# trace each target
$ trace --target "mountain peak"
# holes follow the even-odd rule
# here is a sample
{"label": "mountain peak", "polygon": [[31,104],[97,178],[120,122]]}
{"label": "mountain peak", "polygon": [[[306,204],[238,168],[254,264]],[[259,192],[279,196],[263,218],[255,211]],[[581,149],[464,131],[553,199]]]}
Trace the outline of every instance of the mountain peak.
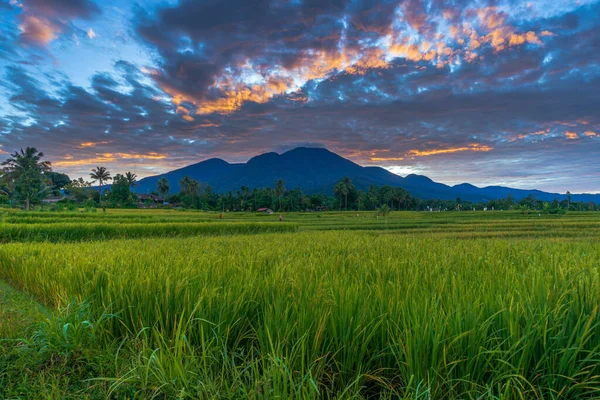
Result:
{"label": "mountain peak", "polygon": [[300,146],[302,147],[297,147],[290,150],[284,152],[282,155],[297,154],[322,154],[326,153],[331,154],[336,154],[323,147],[306,147]]}
{"label": "mountain peak", "polygon": [[246,164],[247,165],[257,165],[267,163],[276,162],[276,160],[281,156],[277,153],[273,152],[267,152],[269,153],[264,153],[253,157],[248,160]]}
{"label": "mountain peak", "polygon": [[222,165],[229,165],[231,164],[222,159],[218,158],[211,158],[200,162],[207,165],[211,165],[215,166]]}
{"label": "mountain peak", "polygon": [[[434,199],[453,200],[457,198],[476,202],[505,197],[509,191],[516,200],[526,197],[532,191],[527,191],[500,187],[478,188],[468,184],[463,184],[453,187],[432,181],[428,176],[411,174],[403,178],[379,167],[363,167],[323,147],[297,147],[281,154],[270,152],[255,156],[246,163],[231,164],[221,159],[214,158],[160,175],[141,179],[135,190],[139,193],[148,193],[156,189],[157,181],[162,177],[167,177],[175,193],[179,190],[178,183],[183,176],[189,176],[198,181],[203,185],[211,185],[216,192],[222,193],[236,190],[243,186],[254,188],[273,187],[278,179],[283,179],[287,188],[301,187],[308,194],[318,193],[333,194],[333,189],[336,183],[345,176],[350,178],[358,189],[367,190],[370,185],[402,187],[410,192],[413,196],[423,199]],[[551,200],[560,195],[535,191],[536,197],[541,200]],[[599,195],[580,196],[587,201],[598,201]]]}

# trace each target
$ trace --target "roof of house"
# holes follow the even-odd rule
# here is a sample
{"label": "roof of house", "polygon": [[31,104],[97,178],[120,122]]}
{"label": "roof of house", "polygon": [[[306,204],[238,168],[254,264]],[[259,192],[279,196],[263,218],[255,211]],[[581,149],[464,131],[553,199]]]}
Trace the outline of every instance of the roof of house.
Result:
{"label": "roof of house", "polygon": [[42,199],[42,202],[49,203],[54,203],[59,201],[66,197],[63,196],[54,196],[52,197],[48,197],[44,199]]}

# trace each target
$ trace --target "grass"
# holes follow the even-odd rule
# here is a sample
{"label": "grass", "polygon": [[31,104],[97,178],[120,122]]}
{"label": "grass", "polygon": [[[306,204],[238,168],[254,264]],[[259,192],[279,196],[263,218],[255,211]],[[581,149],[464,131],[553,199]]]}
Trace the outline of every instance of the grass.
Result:
{"label": "grass", "polygon": [[[81,236],[76,243],[53,237],[61,232],[47,230],[47,236],[21,236],[0,246],[0,278],[47,306],[52,311],[29,318],[32,325],[8,351],[11,362],[0,360],[0,398],[45,396],[103,398],[240,398],[563,399],[600,398],[600,244],[598,240],[600,216],[595,213],[570,214],[561,217],[512,213],[393,213],[387,220],[370,213],[290,214],[280,224],[273,215],[226,214],[224,221],[214,222],[214,213],[119,211],[88,215],[93,221],[66,222],[71,218],[88,218],[77,214],[12,214],[5,216],[4,226],[62,229],[73,234],[100,226],[112,226],[115,235]],[[253,230],[249,235],[234,231],[214,235],[165,237],[160,226],[216,226],[220,229],[256,224],[276,229],[289,225],[292,230]],[[24,354],[35,354],[39,362],[25,369],[26,383],[11,366],[26,363]],[[49,223],[19,224],[17,219],[50,219]],[[136,238],[128,233],[131,226],[138,232],[157,230]],[[193,217],[206,222],[188,222]]]}
{"label": "grass", "polygon": [[158,223],[142,224],[138,223],[116,224],[106,222],[88,223],[66,223],[40,224],[6,224],[0,228],[0,242],[32,242],[39,241],[58,242],[103,240],[119,238],[126,239],[148,237],[172,237],[252,234],[270,232],[292,232],[297,230],[297,225],[288,223],[245,223],[241,222],[224,224],[195,222],[175,223]]}

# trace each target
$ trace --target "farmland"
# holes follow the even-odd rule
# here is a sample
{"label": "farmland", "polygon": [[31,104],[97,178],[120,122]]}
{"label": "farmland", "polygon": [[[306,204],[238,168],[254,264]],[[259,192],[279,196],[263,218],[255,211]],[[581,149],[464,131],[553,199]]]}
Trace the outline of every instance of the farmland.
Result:
{"label": "farmland", "polygon": [[5,339],[0,346],[0,398],[245,398],[260,399],[285,398],[519,399],[600,398],[600,212],[587,212],[558,215],[512,212],[394,212],[384,217],[371,212],[301,213],[267,215],[228,213],[221,220],[218,213],[162,210],[112,210],[93,212],[21,212],[0,210],[0,332]]}

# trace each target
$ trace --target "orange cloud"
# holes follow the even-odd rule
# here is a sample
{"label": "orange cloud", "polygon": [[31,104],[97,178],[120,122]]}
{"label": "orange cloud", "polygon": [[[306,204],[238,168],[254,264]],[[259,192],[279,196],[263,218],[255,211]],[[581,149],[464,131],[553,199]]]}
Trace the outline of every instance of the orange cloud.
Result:
{"label": "orange cloud", "polygon": [[82,143],[78,146],[77,147],[82,149],[85,148],[95,147],[98,145],[104,144],[108,144],[111,142],[107,141],[103,141],[101,142],[84,142]]}
{"label": "orange cloud", "polygon": [[422,151],[420,150],[411,150],[405,155],[413,157],[420,157],[433,155],[444,154],[459,152],[471,151],[476,152],[488,152],[492,150],[492,148],[486,145],[472,144],[471,145],[462,147],[447,148],[443,149],[427,150]]}
{"label": "orange cloud", "polygon": [[585,131],[584,134],[589,137],[593,137],[597,135],[595,132],[591,131]]}
{"label": "orange cloud", "polygon": [[53,166],[62,167],[68,167],[85,165],[89,165],[102,163],[111,162],[117,159],[113,157],[103,157],[105,156],[83,159],[77,160],[73,160],[71,156],[67,157],[66,156],[64,161],[57,161],[53,162]]}
{"label": "orange cloud", "polygon": [[155,152],[150,152],[146,154],[142,154],[120,153],[115,153],[116,156],[123,159],[165,159],[167,155],[157,153]]}
{"label": "orange cloud", "polygon": [[137,160],[142,159],[153,159],[151,160],[166,159],[166,155],[154,152],[150,152],[146,154],[124,153],[97,153],[96,157],[74,160],[72,156],[67,155],[60,161],[53,162],[53,166],[67,167],[98,164],[117,161],[119,159],[133,159]]}
{"label": "orange cloud", "polygon": [[33,16],[25,16],[22,22],[19,26],[22,38],[28,42],[45,45],[55,39],[60,32],[60,28],[44,18],[40,18]]}
{"label": "orange cloud", "polygon": [[496,7],[484,7],[484,8],[476,10],[478,18],[479,18],[480,24],[491,30],[495,29],[505,24],[506,14],[503,12],[498,12]]}
{"label": "orange cloud", "polygon": [[528,43],[533,43],[538,45],[542,45],[542,43],[541,41],[536,35],[533,31],[529,31],[526,35],[526,39]]}
{"label": "orange cloud", "polygon": [[533,135],[546,135],[550,132],[550,128],[545,129],[547,130],[541,130],[534,132],[530,133]]}
{"label": "orange cloud", "polygon": [[565,136],[568,139],[572,139],[570,140],[577,139],[580,137],[577,134],[577,133],[570,131],[566,131]]}
{"label": "orange cloud", "polygon": [[[254,59],[246,59],[228,67],[228,73],[215,77],[215,84],[208,89],[221,95],[217,99],[196,98],[191,94],[183,93],[180,88],[168,84],[166,80],[159,79],[160,71],[142,68],[143,73],[155,78],[163,91],[171,96],[174,105],[179,106],[184,102],[194,105],[196,115],[215,113],[227,114],[236,111],[246,102],[266,103],[275,97],[295,92],[308,81],[315,79],[333,79],[342,71],[356,75],[363,74],[372,69],[382,69],[390,67],[392,59],[401,58],[415,62],[427,63],[441,68],[462,60],[471,63],[484,59],[474,50],[486,45],[491,46],[495,53],[526,43],[544,45],[535,32],[518,32],[516,28],[508,24],[506,13],[493,6],[477,9],[468,9],[465,14],[472,19],[459,24],[454,19],[457,15],[455,11],[448,9],[443,10],[443,18],[454,21],[445,29],[439,31],[434,25],[426,26],[427,21],[413,16],[407,16],[405,21],[419,33],[408,35],[393,25],[375,31],[378,36],[377,45],[367,44],[344,47],[342,42],[335,50],[328,51],[311,49],[300,51],[293,65],[271,65],[265,71],[253,64]],[[175,111],[190,123],[194,120],[194,111],[177,106]],[[309,101],[304,95],[298,98],[291,95],[290,100]],[[543,31],[539,36],[548,36],[551,32]]]}
{"label": "orange cloud", "polygon": [[404,159],[404,157],[371,157],[370,160],[371,161],[381,162],[392,161],[403,161]]}

